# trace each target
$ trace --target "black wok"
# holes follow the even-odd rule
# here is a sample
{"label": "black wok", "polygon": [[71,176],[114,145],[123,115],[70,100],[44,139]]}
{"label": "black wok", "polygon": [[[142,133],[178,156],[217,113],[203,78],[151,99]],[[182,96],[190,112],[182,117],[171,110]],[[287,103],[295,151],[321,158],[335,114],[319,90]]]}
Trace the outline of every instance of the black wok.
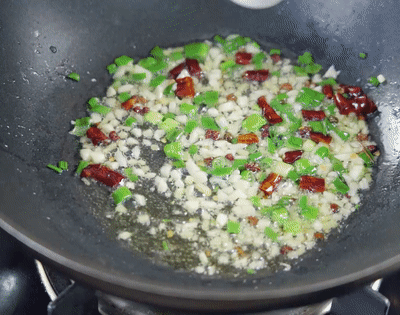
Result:
{"label": "black wok", "polygon": [[[400,136],[399,76],[400,70],[400,33],[396,30],[400,22],[400,6],[398,1],[338,0],[288,0],[270,9],[256,11],[248,10],[226,1],[171,1],[167,0],[129,1],[16,1],[2,1],[0,10],[0,226],[31,249],[36,256],[77,280],[107,292],[141,301],[186,309],[211,310],[231,309],[244,310],[294,305],[315,302],[347,290],[400,268],[400,168],[399,164]],[[382,152],[374,174],[375,181],[370,190],[364,194],[362,208],[348,219],[341,233],[334,232],[326,243],[306,254],[290,271],[273,274],[266,272],[247,279],[220,279],[179,272],[150,262],[139,255],[134,255],[110,237],[93,212],[103,204],[105,194],[82,184],[71,171],[60,176],[44,166],[65,159],[74,167],[78,160],[76,139],[69,134],[70,121],[85,114],[85,101],[91,97],[104,94],[110,78],[104,69],[116,57],[123,54],[144,58],[154,45],[167,46],[212,38],[216,34],[227,35],[232,33],[252,37],[263,45],[270,42],[299,54],[309,50],[326,69],[332,64],[343,71],[339,77],[342,83],[356,83],[364,88],[378,105],[379,113],[370,118],[370,129]],[[367,79],[382,72],[389,82],[368,92]],[[70,70],[82,74],[79,83],[64,78]],[[363,60],[358,57],[359,52],[367,52],[368,58]]]}

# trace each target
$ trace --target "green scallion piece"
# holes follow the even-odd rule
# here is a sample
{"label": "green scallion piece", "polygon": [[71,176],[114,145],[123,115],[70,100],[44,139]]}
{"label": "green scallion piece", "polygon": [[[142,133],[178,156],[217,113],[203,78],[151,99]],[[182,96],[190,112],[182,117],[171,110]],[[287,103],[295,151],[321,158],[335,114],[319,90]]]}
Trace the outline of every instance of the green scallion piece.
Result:
{"label": "green scallion piece", "polygon": [[313,63],[308,65],[304,67],[305,71],[309,74],[315,74],[319,72],[322,68],[322,65]]}
{"label": "green scallion piece", "polygon": [[175,96],[175,94],[173,90],[172,91],[173,85],[174,84],[171,84],[169,85],[164,89],[163,94],[166,96]]}
{"label": "green scallion piece", "polygon": [[139,65],[144,68],[147,69],[152,66],[156,64],[157,62],[155,58],[151,57],[146,57],[148,58],[144,58],[139,61]]}
{"label": "green scallion piece", "polygon": [[233,168],[231,167],[218,167],[211,170],[210,173],[215,176],[222,177],[229,175],[231,175],[233,171]]}
{"label": "green scallion piece", "polygon": [[312,129],[312,131],[316,132],[320,132],[321,133],[326,134],[326,130],[325,126],[322,121],[309,121],[308,124]]}
{"label": "green scallion piece", "polygon": [[197,106],[186,103],[182,103],[180,106],[180,111],[182,114],[189,115],[191,117],[197,116],[196,115],[198,111],[198,107]]}
{"label": "green scallion piece", "polygon": [[273,230],[271,229],[273,228],[267,227],[264,230],[264,234],[269,238],[274,241],[276,241],[278,236],[278,234]]}
{"label": "green scallion piece", "polygon": [[364,161],[364,165],[367,167],[371,167],[373,164],[373,160],[371,160],[369,156],[364,152],[362,152],[358,154],[363,160]]}
{"label": "green scallion piece", "polygon": [[295,66],[293,68],[295,71],[297,76],[308,76],[308,74],[306,70],[303,67]]}
{"label": "green scallion piece", "polygon": [[208,54],[209,50],[210,50],[210,46],[205,43],[192,43],[184,46],[184,51],[186,58],[204,60]]}
{"label": "green scallion piece", "polygon": [[240,232],[240,223],[238,222],[229,220],[227,224],[227,232],[231,234],[239,234]]}
{"label": "green scallion piece", "polygon": [[134,60],[130,57],[125,55],[123,55],[119,57],[114,60],[115,63],[118,67],[121,66],[127,65],[130,61],[132,61]]}
{"label": "green scallion piece", "polygon": [[360,54],[359,52],[359,57],[363,59],[365,59],[367,57],[366,53],[361,52]]}
{"label": "green scallion piece", "polygon": [[276,98],[276,99],[280,101],[283,100],[287,99],[288,97],[287,93],[281,93],[277,95]]}
{"label": "green scallion piece", "polygon": [[298,63],[301,65],[308,65],[313,63],[314,61],[312,56],[311,53],[307,52],[303,53],[305,54],[299,56],[298,59]]}
{"label": "green scallion piece", "polygon": [[216,123],[215,122],[213,118],[205,116],[201,117],[201,123],[203,128],[205,129],[209,129],[219,131],[220,129]]}
{"label": "green scallion piece", "polygon": [[350,134],[342,131],[340,130],[335,126],[327,119],[324,120],[326,126],[328,130],[332,130],[333,131],[344,141],[348,140],[350,136]]}
{"label": "green scallion piece", "polygon": [[291,220],[287,220],[283,225],[283,229],[284,231],[292,234],[293,235],[294,235],[298,234],[301,230],[301,226],[299,222],[297,221]]}
{"label": "green scallion piece", "polygon": [[78,165],[76,172],[77,175],[80,175],[83,170],[84,169],[91,163],[88,161],[81,160]]}
{"label": "green scallion piece", "polygon": [[173,61],[177,61],[183,59],[183,54],[180,52],[172,52],[170,56]]}
{"label": "green scallion piece", "polygon": [[163,250],[168,251],[169,251],[169,247],[167,241],[163,240],[165,241],[162,241],[162,244]]}
{"label": "green scallion piece", "polygon": [[188,134],[192,132],[198,125],[198,122],[195,120],[189,120],[186,124],[185,129],[184,127],[184,132]]}
{"label": "green scallion piece", "polygon": [[192,155],[196,154],[198,151],[198,146],[193,144],[189,147],[189,154]]}
{"label": "green scallion piece", "polygon": [[296,101],[297,102],[303,103],[306,107],[309,106],[314,107],[319,106],[322,101],[325,97],[325,95],[324,94],[306,87],[304,87],[298,94]]}
{"label": "green scallion piece", "polygon": [[110,112],[111,110],[112,109],[108,107],[103,105],[97,104],[99,105],[91,106],[89,109],[90,111],[99,113],[104,115]]}
{"label": "green scallion piece", "polygon": [[108,70],[109,74],[114,74],[117,70],[118,69],[117,65],[113,63],[113,64],[108,65],[106,68]]}
{"label": "green scallion piece", "polygon": [[222,62],[219,67],[222,71],[225,71],[231,68],[236,67],[237,64],[236,63],[234,60],[229,60]]}
{"label": "green scallion piece", "polygon": [[168,133],[169,132],[175,129],[180,126],[180,123],[173,119],[169,118],[166,118],[159,126],[159,128],[164,130],[164,131]]}
{"label": "green scallion piece", "polygon": [[381,84],[380,83],[378,79],[376,78],[378,77],[372,76],[369,80],[368,82],[372,84],[377,87]]}
{"label": "green scallion piece", "polygon": [[74,80],[75,81],[80,81],[80,76],[79,74],[75,72],[71,72],[67,77],[70,79]]}
{"label": "green scallion piece", "polygon": [[164,50],[159,47],[160,46],[155,46],[150,52],[150,53],[154,58],[159,59],[163,59],[165,57],[163,51]]}
{"label": "green scallion piece", "polygon": [[271,76],[275,76],[280,77],[281,74],[280,71],[275,71],[270,73]]}
{"label": "green scallion piece", "polygon": [[347,194],[349,190],[349,187],[339,178],[341,177],[337,177],[333,182],[333,183],[335,187],[339,192],[343,194]]}
{"label": "green scallion piece", "polygon": [[112,195],[115,204],[118,204],[132,197],[132,194],[130,190],[126,187],[122,186],[123,187],[120,187],[112,193]]}
{"label": "green scallion piece", "polygon": [[119,102],[120,101],[122,103],[130,99],[131,97],[130,93],[126,92],[124,92],[118,95]]}
{"label": "green scallion piece", "polygon": [[255,274],[255,270],[253,269],[249,269],[251,268],[247,269],[247,273],[251,275],[254,274]]}
{"label": "green scallion piece", "polygon": [[160,75],[150,81],[149,85],[152,87],[156,87],[163,83],[166,79],[167,77],[163,75]]}
{"label": "green scallion piece", "polygon": [[271,55],[281,55],[281,50],[279,49],[271,49],[269,53]]}
{"label": "green scallion piece", "polygon": [[58,167],[62,170],[68,170],[68,162],[64,161],[59,161],[58,163]]}
{"label": "green scallion piece", "polygon": [[131,78],[136,81],[140,81],[145,79],[146,77],[146,73],[135,73],[131,75]]}
{"label": "green scallion piece", "polygon": [[175,168],[183,168],[185,167],[185,163],[181,160],[177,160],[179,161],[175,161],[172,163]]}
{"label": "green scallion piece", "polygon": [[255,207],[261,207],[261,198],[258,196],[253,196],[249,198],[252,203]]}
{"label": "green scallion piece", "polygon": [[148,70],[154,73],[162,70],[166,68],[167,67],[167,63],[165,61],[161,60],[157,60],[157,62],[156,63],[152,65],[147,68]]}
{"label": "green scallion piece", "polygon": [[154,112],[150,111],[144,115],[144,120],[153,124],[155,124],[157,125],[161,123],[163,119],[163,115],[162,114],[158,112]]}
{"label": "green scallion piece", "polygon": [[330,153],[329,154],[329,149],[326,147],[319,147],[321,148],[317,149],[315,153],[322,158],[328,157]]}
{"label": "green scallion piece", "polygon": [[292,181],[297,182],[298,179],[299,181],[300,176],[296,171],[292,170],[288,172],[288,176]]}
{"label": "green scallion piece", "polygon": [[59,173],[60,175],[62,172],[64,170],[54,165],[50,164],[48,164],[47,167]]}
{"label": "green scallion piece", "polygon": [[272,139],[270,138],[268,138],[268,151],[270,154],[274,154],[276,151],[276,146]]}
{"label": "green scallion piece", "polygon": [[303,140],[301,138],[293,136],[290,136],[288,140],[287,139],[287,144],[290,148],[297,149],[301,149],[303,144]]}
{"label": "green scallion piece", "polygon": [[317,84],[321,86],[329,85],[333,86],[338,84],[337,83],[336,80],[332,78],[328,78],[328,79],[322,81],[318,83]]}
{"label": "green scallion piece", "polygon": [[250,154],[248,157],[249,160],[252,161],[256,161],[262,158],[262,153],[260,152],[257,152]]}
{"label": "green scallion piece", "polygon": [[255,132],[257,131],[268,122],[267,121],[262,115],[255,113],[245,119],[242,123],[242,128],[243,128],[250,132]]}
{"label": "green scallion piece", "polygon": [[245,168],[245,163],[246,165],[247,161],[246,159],[236,159],[234,160],[232,165],[233,169],[239,169],[241,170]]}
{"label": "green scallion piece", "polygon": [[125,121],[125,126],[131,127],[137,120],[136,118],[132,117],[128,117]]}
{"label": "green scallion piece", "polygon": [[180,142],[171,142],[173,143],[166,144],[164,147],[164,152],[168,158],[169,157],[175,159],[180,160],[182,156],[182,146]]}
{"label": "green scallion piece", "polygon": [[87,130],[90,128],[90,117],[85,117],[75,120],[75,123],[74,128],[72,132],[72,134],[79,136],[81,136],[80,137],[85,135]]}
{"label": "green scallion piece", "polygon": [[319,209],[315,207],[311,206],[306,206],[301,212],[302,215],[306,218],[310,220],[313,220],[317,218],[319,213]]}
{"label": "green scallion piece", "polygon": [[240,175],[241,175],[241,179],[249,181],[252,181],[253,177],[252,179],[252,172],[248,170],[243,170]]}
{"label": "green scallion piece", "polygon": [[271,213],[271,219],[281,225],[283,225],[289,218],[289,214],[286,208],[282,207],[280,207],[276,209]]}
{"label": "green scallion piece", "polygon": [[125,174],[131,182],[135,182],[139,180],[139,177],[135,174],[133,172],[132,168],[126,168],[125,170]]}
{"label": "green scallion piece", "polygon": [[208,106],[209,107],[215,106],[216,105],[218,101],[219,93],[218,91],[207,91],[195,97],[193,101],[194,101],[194,104],[204,104]]}

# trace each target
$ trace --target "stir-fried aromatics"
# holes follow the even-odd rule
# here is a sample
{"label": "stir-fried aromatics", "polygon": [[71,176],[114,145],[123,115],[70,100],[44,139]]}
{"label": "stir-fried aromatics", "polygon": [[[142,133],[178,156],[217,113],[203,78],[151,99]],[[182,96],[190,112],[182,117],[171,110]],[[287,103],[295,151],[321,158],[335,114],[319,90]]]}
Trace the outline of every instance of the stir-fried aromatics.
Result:
{"label": "stir-fried aromatics", "polygon": [[[134,63],[132,58],[123,55],[107,68],[115,77],[104,98],[92,98],[89,102],[91,116],[76,120],[73,133],[81,137],[81,162],[77,172],[88,185],[91,178],[115,189],[112,201],[117,204],[114,219],[128,216],[147,228],[146,236],[167,261],[173,262],[174,257],[186,257],[180,266],[202,273],[213,274],[229,268],[254,271],[274,265],[273,258],[283,255],[291,260],[327,237],[327,233],[359,206],[359,189],[367,189],[371,180],[371,168],[380,152],[369,137],[365,118],[378,109],[359,87],[336,84],[336,70],[327,71],[332,76],[324,80],[318,72],[322,69],[308,52],[299,57],[297,66],[282,58],[280,49],[272,49],[268,55],[250,38],[230,35],[226,40],[216,35],[215,42],[193,43],[180,48],[162,49],[156,46],[151,52],[151,56]],[[153,184],[148,198],[155,192],[167,198],[175,199],[169,214],[158,215],[146,210],[146,197],[134,191],[149,180]],[[143,237],[128,225],[122,226],[118,237],[129,241],[134,247],[136,237]],[[165,157],[161,168],[152,170],[153,162],[146,151],[163,151]],[[125,202],[133,196],[134,203]]]}

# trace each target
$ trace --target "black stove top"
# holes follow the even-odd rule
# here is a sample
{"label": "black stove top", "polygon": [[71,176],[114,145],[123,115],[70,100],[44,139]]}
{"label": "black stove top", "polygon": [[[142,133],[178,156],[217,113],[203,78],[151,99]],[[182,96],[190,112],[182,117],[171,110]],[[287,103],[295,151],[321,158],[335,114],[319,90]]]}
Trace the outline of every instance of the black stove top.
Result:
{"label": "black stove top", "polygon": [[[29,314],[42,315],[121,315],[140,314],[144,315],[163,314],[174,315],[176,312],[156,309],[150,306],[127,301],[88,289],[72,281],[56,271],[50,269],[36,261],[24,251],[20,244],[0,229],[0,315],[25,315]],[[254,313],[261,315],[297,314],[308,315],[315,314],[338,315],[395,315],[400,314],[400,272],[378,281],[373,287],[367,286],[351,294],[330,300],[318,308],[303,308]],[[190,313],[177,312],[180,315],[185,315]],[[43,281],[43,275],[48,279]]]}

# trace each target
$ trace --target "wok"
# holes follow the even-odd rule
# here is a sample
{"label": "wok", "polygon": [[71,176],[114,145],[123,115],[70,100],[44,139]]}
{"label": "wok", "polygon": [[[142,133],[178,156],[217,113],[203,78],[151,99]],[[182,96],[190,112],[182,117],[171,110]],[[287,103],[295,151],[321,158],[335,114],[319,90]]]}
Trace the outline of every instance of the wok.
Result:
{"label": "wok", "polygon": [[[171,1],[167,0],[129,1],[16,1],[3,1],[0,6],[0,188],[0,226],[28,247],[37,257],[82,283],[113,294],[143,302],[183,309],[210,310],[251,310],[311,303],[348,290],[400,268],[400,187],[399,183],[400,119],[399,92],[400,52],[400,34],[397,30],[400,20],[400,6],[398,1],[336,0],[289,0],[269,9],[255,11],[240,7],[228,1]],[[112,238],[93,212],[101,207],[106,195],[94,187],[85,187],[70,171],[60,176],[44,166],[65,159],[73,168],[79,160],[77,140],[69,134],[70,121],[85,115],[85,102],[92,96],[103,95],[111,80],[104,68],[117,56],[125,54],[138,58],[146,56],[152,47],[178,45],[197,40],[211,39],[215,34],[227,35],[233,33],[252,37],[264,47],[270,42],[298,54],[310,51],[326,70],[332,63],[342,71],[339,78],[342,83],[360,85],[378,105],[379,112],[369,119],[371,132],[382,153],[374,172],[374,184],[364,195],[361,208],[347,220],[341,232],[333,232],[329,240],[303,256],[290,271],[262,272],[244,279],[199,276],[152,263],[144,256],[133,254]],[[389,81],[377,89],[369,89],[367,82],[369,76],[381,74]],[[64,79],[70,70],[82,74],[80,83]],[[357,56],[364,51],[369,55],[364,61]]]}

